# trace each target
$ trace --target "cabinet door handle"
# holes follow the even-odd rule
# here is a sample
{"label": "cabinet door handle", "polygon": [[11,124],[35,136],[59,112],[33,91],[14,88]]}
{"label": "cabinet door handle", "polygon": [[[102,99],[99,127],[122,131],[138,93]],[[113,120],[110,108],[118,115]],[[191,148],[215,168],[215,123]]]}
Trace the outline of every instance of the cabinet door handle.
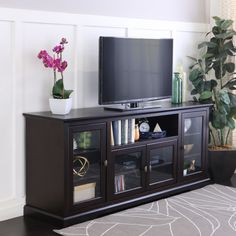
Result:
{"label": "cabinet door handle", "polygon": [[108,163],[108,161],[106,159],[104,162],[104,166],[107,167]]}
{"label": "cabinet door handle", "polygon": [[150,163],[149,168],[150,173],[152,170],[152,165]]}
{"label": "cabinet door handle", "polygon": [[146,165],[144,168],[144,172],[147,173],[148,169],[148,167]]}

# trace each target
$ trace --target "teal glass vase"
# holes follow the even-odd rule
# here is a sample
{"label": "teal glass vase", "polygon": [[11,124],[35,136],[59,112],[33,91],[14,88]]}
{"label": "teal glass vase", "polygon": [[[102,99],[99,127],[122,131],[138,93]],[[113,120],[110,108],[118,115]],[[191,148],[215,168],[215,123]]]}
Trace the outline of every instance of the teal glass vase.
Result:
{"label": "teal glass vase", "polygon": [[177,104],[182,103],[182,80],[180,74],[181,73],[175,72],[173,77],[172,86],[172,102],[173,104]]}

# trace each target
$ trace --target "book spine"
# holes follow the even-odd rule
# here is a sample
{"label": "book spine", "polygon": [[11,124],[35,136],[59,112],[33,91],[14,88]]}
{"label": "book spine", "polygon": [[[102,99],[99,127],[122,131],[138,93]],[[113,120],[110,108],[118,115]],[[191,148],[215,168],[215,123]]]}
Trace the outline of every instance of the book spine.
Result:
{"label": "book spine", "polygon": [[115,189],[115,193],[119,192],[118,191],[118,176],[115,176],[115,182],[114,180]]}
{"label": "book spine", "polygon": [[121,120],[121,144],[128,144],[128,119],[124,120]]}
{"label": "book spine", "polygon": [[121,120],[117,120],[117,128],[118,126],[117,131],[117,145],[121,145]]}
{"label": "book spine", "polygon": [[114,146],[115,142],[114,144],[114,139],[113,126],[112,121],[110,124],[110,128],[111,142],[111,146]]}
{"label": "book spine", "polygon": [[116,121],[112,121],[113,130],[114,144],[115,145],[121,145],[121,120],[114,120]]}
{"label": "book spine", "polygon": [[118,125],[117,121],[112,121],[113,134],[114,140],[114,145],[117,145],[118,141]]}
{"label": "book spine", "polygon": [[134,139],[135,135],[135,119],[129,119],[128,122],[128,142],[130,143],[134,143],[135,141],[135,137]]}
{"label": "book spine", "polygon": [[115,176],[114,182],[115,188],[115,193],[124,191],[125,189],[125,180],[124,175],[117,175],[119,176]]}

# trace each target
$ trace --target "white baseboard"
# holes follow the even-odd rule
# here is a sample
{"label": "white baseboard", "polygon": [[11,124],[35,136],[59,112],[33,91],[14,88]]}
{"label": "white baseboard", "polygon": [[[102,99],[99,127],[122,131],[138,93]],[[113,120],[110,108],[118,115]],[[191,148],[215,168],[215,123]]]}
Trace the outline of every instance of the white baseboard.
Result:
{"label": "white baseboard", "polygon": [[21,198],[19,199],[14,199],[3,201],[0,202],[0,221],[1,221],[17,217],[23,215],[23,208],[25,204],[25,198]]}

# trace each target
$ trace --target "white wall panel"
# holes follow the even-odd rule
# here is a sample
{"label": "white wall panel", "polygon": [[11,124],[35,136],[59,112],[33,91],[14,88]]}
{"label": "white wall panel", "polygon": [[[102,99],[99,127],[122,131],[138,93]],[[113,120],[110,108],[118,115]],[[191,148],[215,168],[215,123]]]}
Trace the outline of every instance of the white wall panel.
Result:
{"label": "white wall panel", "polygon": [[158,30],[140,29],[132,29],[132,28],[128,30],[128,37],[143,38],[171,38],[171,31],[169,30]]}
{"label": "white wall panel", "polygon": [[14,167],[13,169],[14,149],[14,103],[13,98],[14,94],[13,69],[13,63],[12,38],[13,24],[10,22],[0,22],[0,30],[1,34],[0,41],[1,48],[0,65],[1,70],[0,81],[0,92],[1,96],[0,103],[1,110],[0,121],[0,134],[1,132],[0,141],[0,184],[1,188],[0,193],[0,202],[9,198],[14,194],[13,183],[14,179],[13,175]]}
{"label": "white wall panel", "polygon": [[188,59],[187,56],[197,57],[198,56],[198,52],[197,45],[205,39],[204,36],[205,38],[206,33],[204,32],[197,32],[175,31],[174,33],[173,31],[174,44],[174,48],[173,69],[175,70],[178,65],[183,65],[185,71],[188,71],[188,68],[192,61]]}

